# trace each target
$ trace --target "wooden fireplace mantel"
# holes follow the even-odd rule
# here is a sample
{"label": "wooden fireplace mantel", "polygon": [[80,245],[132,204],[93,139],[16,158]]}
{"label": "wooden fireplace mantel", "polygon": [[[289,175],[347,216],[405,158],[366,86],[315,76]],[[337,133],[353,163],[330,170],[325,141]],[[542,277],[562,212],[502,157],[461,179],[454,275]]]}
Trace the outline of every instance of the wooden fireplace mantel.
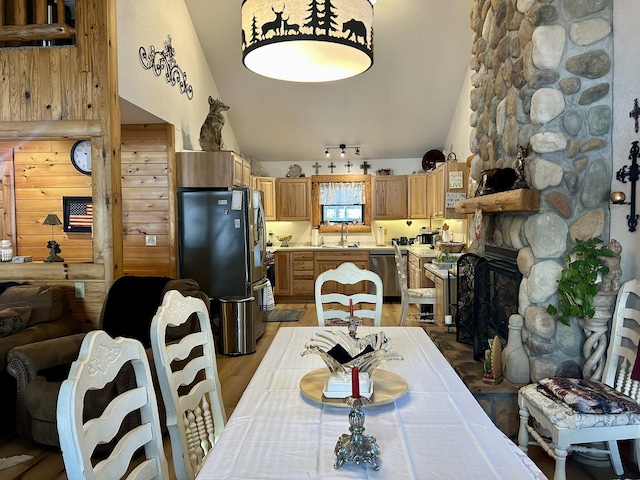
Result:
{"label": "wooden fireplace mantel", "polygon": [[540,191],[529,189],[517,189],[508,191],[485,195],[462,200],[457,202],[455,207],[456,213],[472,214],[478,209],[484,212],[489,213],[518,212],[538,212],[540,205]]}

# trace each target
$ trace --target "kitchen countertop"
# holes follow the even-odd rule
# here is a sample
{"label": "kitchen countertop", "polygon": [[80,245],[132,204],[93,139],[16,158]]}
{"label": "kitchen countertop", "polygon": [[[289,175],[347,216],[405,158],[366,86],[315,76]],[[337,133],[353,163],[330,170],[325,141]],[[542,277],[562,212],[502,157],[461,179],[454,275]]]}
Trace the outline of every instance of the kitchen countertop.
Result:
{"label": "kitchen countertop", "polygon": [[437,268],[434,264],[430,263],[426,263],[424,266],[425,269],[439,277],[443,279],[448,279],[450,274],[456,276],[455,266],[450,269],[443,269]]}
{"label": "kitchen countertop", "polygon": [[[369,251],[370,254],[393,254],[395,248],[391,245],[384,245],[362,244],[355,247],[343,247],[333,244],[322,246],[312,246],[307,243],[301,243],[297,244],[291,244],[287,247],[282,247],[279,245],[274,245],[266,248],[272,252],[279,250],[300,251],[309,251],[354,250],[362,250]],[[433,258],[441,252],[437,249],[432,249],[425,245],[406,245],[399,248],[404,252],[410,252],[415,255],[422,258]]]}

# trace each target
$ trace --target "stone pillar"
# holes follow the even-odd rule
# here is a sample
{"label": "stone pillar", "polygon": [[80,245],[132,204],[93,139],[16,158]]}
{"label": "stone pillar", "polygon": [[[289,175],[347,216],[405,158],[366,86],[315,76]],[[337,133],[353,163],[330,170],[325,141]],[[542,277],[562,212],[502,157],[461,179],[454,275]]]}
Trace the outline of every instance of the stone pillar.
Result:
{"label": "stone pillar", "polygon": [[587,336],[586,340],[583,347],[583,352],[585,359],[582,371],[584,379],[601,381],[606,359],[607,339],[607,332],[609,328],[609,322],[612,318],[612,313],[611,308],[615,303],[617,295],[617,291],[599,292],[594,298],[594,306],[596,311],[593,317],[584,319],[581,324]]}

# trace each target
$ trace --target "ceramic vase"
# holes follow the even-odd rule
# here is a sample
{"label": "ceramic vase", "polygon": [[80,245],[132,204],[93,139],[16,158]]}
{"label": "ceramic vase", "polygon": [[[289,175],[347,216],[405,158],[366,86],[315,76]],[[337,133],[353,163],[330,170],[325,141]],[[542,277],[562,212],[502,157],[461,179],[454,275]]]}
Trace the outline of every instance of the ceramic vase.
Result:
{"label": "ceramic vase", "polygon": [[524,321],[522,315],[514,314],[509,317],[509,331],[507,343],[502,352],[502,370],[504,378],[508,381],[515,384],[525,384],[530,382],[530,373],[529,358],[524,348],[522,341],[522,332]]}

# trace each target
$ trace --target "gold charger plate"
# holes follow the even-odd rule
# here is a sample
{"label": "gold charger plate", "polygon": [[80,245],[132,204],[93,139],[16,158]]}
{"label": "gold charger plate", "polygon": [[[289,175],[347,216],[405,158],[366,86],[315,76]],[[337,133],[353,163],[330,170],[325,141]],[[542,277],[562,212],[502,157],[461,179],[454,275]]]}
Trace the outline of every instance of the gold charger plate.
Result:
{"label": "gold charger plate", "polygon": [[[372,376],[374,385],[373,394],[369,402],[363,402],[364,406],[378,406],[391,403],[398,399],[402,398],[408,390],[408,384],[403,378],[394,373],[379,369],[375,369]],[[307,373],[300,381],[300,388],[303,395],[312,401],[326,405],[339,407],[350,408],[341,398],[326,398],[323,394],[323,390],[330,375],[329,369],[325,367]]]}

